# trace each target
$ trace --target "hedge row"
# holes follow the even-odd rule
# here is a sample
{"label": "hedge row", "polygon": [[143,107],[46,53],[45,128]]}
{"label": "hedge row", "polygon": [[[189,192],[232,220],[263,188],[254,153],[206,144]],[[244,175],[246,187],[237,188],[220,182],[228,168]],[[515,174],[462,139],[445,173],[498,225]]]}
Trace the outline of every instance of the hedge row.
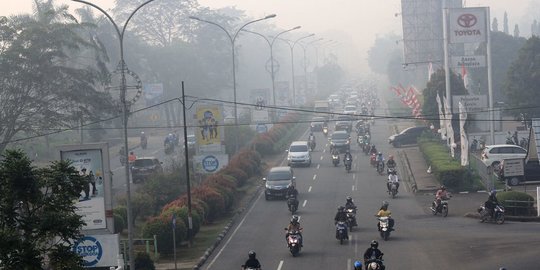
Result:
{"label": "hedge row", "polygon": [[426,161],[431,167],[433,173],[440,183],[452,189],[462,186],[465,180],[466,172],[459,162],[450,156],[445,146],[438,142],[432,141],[419,141],[419,147]]}
{"label": "hedge row", "polygon": [[537,214],[534,208],[534,204],[535,200],[534,197],[528,194],[523,192],[513,191],[508,191],[504,192],[498,192],[497,197],[498,201],[506,208],[506,215],[523,216],[527,216]]}
{"label": "hedge row", "polygon": [[297,131],[303,126],[297,124],[302,116],[297,113],[291,113],[281,118],[278,124],[274,124],[268,132],[256,135],[252,142],[253,146],[257,152],[264,156],[269,155],[280,153],[285,149],[296,136]]}

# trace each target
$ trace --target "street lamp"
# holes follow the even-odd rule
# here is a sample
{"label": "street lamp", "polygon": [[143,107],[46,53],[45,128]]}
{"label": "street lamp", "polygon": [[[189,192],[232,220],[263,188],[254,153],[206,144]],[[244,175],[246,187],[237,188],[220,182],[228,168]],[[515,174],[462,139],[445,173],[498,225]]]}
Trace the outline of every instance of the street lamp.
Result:
{"label": "street lamp", "polygon": [[306,92],[308,88],[307,71],[307,62],[306,51],[308,46],[319,41],[324,40],[324,38],[320,38],[315,40],[314,40],[306,44],[301,43],[303,42],[298,43],[301,47],[303,50],[303,64],[305,80],[304,80]]}
{"label": "street lamp", "polygon": [[291,31],[296,30],[301,28],[301,26],[296,26],[296,27],[283,31],[274,36],[271,41],[267,36],[266,36],[257,32],[252,31],[243,29],[243,31],[261,36],[268,44],[270,49],[271,74],[272,86],[272,92],[273,104],[274,110],[276,107],[275,84],[275,73],[274,66],[273,47],[274,43],[280,35],[284,34]]}
{"label": "street lamp", "polygon": [[[121,83],[120,100],[122,104],[123,133],[124,137],[124,148],[125,150],[123,154],[126,161],[128,160],[128,135],[127,130],[128,116],[128,105],[126,101],[126,75],[125,77],[126,69],[126,65],[124,61],[124,42],[123,42],[125,31],[129,22],[135,13],[144,6],[156,0],[148,0],[137,7],[128,17],[121,30],[113,19],[105,10],[94,4],[83,0],[72,0],[72,1],[85,4],[97,9],[107,17],[113,25],[119,38],[120,56],[121,78]],[[132,211],[131,206],[130,179],[130,172],[129,167],[126,163],[125,170],[127,205],[128,235],[129,263],[130,269],[134,269],[135,264],[134,263],[133,236]]]}
{"label": "street lamp", "polygon": [[[232,66],[233,84],[234,100],[234,104],[235,126],[239,125],[238,124],[237,103],[236,77],[236,73],[235,68],[236,70],[235,55],[235,42],[238,35],[243,28],[250,24],[264,20],[269,19],[276,17],[276,14],[272,14],[265,17],[256,20],[250,21],[246,23],[239,28],[232,34],[228,31],[222,26],[217,23],[211,21],[205,20],[195,16],[189,16],[190,19],[193,19],[198,21],[207,23],[216,26],[225,32],[231,43],[232,49]],[[238,136],[235,136],[236,143],[235,144],[235,153],[238,149]]]}
{"label": "street lamp", "polygon": [[279,39],[287,43],[287,45],[289,45],[291,53],[292,80],[293,98],[293,105],[296,105],[296,95],[295,84],[294,61],[294,48],[297,43],[301,40],[314,36],[316,34],[309,34],[311,35],[304,36],[297,39],[294,42],[289,40],[283,39]]}

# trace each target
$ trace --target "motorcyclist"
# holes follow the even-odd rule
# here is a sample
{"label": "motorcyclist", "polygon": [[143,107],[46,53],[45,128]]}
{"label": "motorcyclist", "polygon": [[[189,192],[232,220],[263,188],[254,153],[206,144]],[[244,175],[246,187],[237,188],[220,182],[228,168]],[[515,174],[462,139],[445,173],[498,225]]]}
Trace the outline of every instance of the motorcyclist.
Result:
{"label": "motorcyclist", "polygon": [[377,156],[376,157],[377,166],[379,164],[382,164],[384,170],[384,158],[382,152],[378,152]]}
{"label": "motorcyclist", "polygon": [[128,160],[129,164],[133,164],[137,158],[133,151],[131,151],[128,157]]}
{"label": "motorcyclist", "polygon": [[498,198],[497,200],[496,194],[496,190],[492,190],[489,194],[488,200],[484,204],[486,208],[490,211],[491,218],[495,217],[494,216],[494,210],[497,205],[499,205]]}
{"label": "motorcyclist", "polygon": [[295,186],[291,184],[288,187],[286,195],[288,199],[289,198],[294,197],[295,199],[294,203],[297,209],[298,209],[298,205],[299,203],[297,199],[298,195],[298,191],[295,187]]}
{"label": "motorcyclist", "polygon": [[303,244],[303,238],[301,232],[302,229],[298,220],[299,220],[299,217],[297,215],[293,215],[287,228],[287,232],[285,236],[286,241],[288,247],[288,238],[291,232],[297,232],[300,238],[300,245],[302,248]]}
{"label": "motorcyclist", "polygon": [[253,268],[251,269],[261,270],[261,266],[259,261],[256,259],[256,255],[255,251],[251,250],[250,252],[249,250],[248,256],[249,258],[242,267],[244,269]]}
{"label": "motorcyclist", "polygon": [[396,166],[396,163],[394,159],[393,155],[389,155],[388,157],[388,161],[386,163],[388,169],[393,168],[397,167]]}
{"label": "motorcyclist", "polygon": [[378,152],[375,145],[372,145],[369,152],[371,154],[377,154]]}
{"label": "motorcyclist", "polygon": [[398,178],[397,173],[394,169],[394,171],[390,172],[388,176],[387,187],[389,194],[390,192],[392,182],[396,184],[396,190],[400,189],[399,188],[399,176]]}
{"label": "motorcyclist", "polygon": [[[348,196],[346,198],[345,210],[347,210],[352,209],[354,214],[356,214],[356,211],[357,207],[354,203],[352,197]],[[354,217],[352,225],[357,226],[356,222],[356,218],[353,216]]]}
{"label": "motorcyclist", "polygon": [[376,240],[372,240],[374,241],[371,241],[370,246],[364,253],[364,264],[367,270],[367,268],[368,264],[374,261],[378,261],[380,262],[381,270],[385,270],[385,266],[382,263],[382,258],[384,254],[378,249],[378,243]]}
{"label": "motorcyclist", "polygon": [[436,192],[435,197],[435,208],[438,212],[440,206],[441,200],[445,200],[448,199],[448,194],[444,185],[441,185],[440,189]]}
{"label": "motorcyclist", "polygon": [[312,131],[311,133],[310,131],[309,135],[308,140],[311,144],[311,142],[315,142],[315,137]]}
{"label": "motorcyclist", "polygon": [[[336,214],[334,220],[336,225],[339,222],[343,222],[345,227],[345,232],[347,240],[348,238],[347,227],[346,222],[347,218],[345,210],[345,207],[341,206],[339,208],[338,206],[338,211]],[[336,238],[338,238],[338,231],[336,228]]]}
{"label": "motorcyclist", "polygon": [[348,158],[352,164],[352,156],[349,149],[347,149],[344,155],[344,160],[348,160],[346,159]]}
{"label": "motorcyclist", "polygon": [[[391,217],[391,212],[392,211],[388,210],[389,203],[387,201],[383,201],[381,208],[379,210],[375,216],[378,217],[388,217],[388,219],[389,223],[388,223],[390,230],[393,230],[394,222],[394,221]],[[377,226],[379,232],[380,230],[380,224],[378,221]]]}
{"label": "motorcyclist", "polygon": [[332,148],[331,153],[331,155],[334,155],[332,156],[337,155],[339,158],[339,152],[336,148]]}

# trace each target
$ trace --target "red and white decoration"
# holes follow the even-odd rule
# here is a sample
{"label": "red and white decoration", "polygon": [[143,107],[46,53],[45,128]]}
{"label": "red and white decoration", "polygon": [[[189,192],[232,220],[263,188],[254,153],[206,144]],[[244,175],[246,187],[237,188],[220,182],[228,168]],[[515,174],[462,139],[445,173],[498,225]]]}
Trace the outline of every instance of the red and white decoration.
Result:
{"label": "red and white decoration", "polygon": [[400,99],[403,104],[408,107],[412,110],[412,114],[415,118],[422,119],[422,114],[421,105],[417,97],[418,90],[413,86],[408,86],[410,87],[406,90],[400,83],[397,87],[391,87],[391,88],[396,94]]}

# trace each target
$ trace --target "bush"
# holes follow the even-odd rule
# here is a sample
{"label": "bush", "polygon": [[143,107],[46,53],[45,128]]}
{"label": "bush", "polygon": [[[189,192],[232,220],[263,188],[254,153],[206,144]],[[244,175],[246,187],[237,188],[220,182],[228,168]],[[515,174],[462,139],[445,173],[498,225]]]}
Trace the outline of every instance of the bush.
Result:
{"label": "bush", "polygon": [[126,228],[126,224],[124,218],[120,215],[115,213],[113,214],[114,220],[114,232],[115,234],[122,233],[125,228]]}
{"label": "bush", "polygon": [[461,166],[460,162],[450,157],[449,153],[445,147],[439,143],[434,141],[420,141],[419,147],[425,158],[427,163],[431,166],[434,175],[440,183],[452,189],[455,189],[466,184],[466,181],[470,181],[466,177],[465,169]]}
{"label": "bush", "polygon": [[[201,219],[201,222],[205,223],[207,220],[207,215],[209,207],[206,203],[196,198],[192,198],[192,211],[196,211],[199,215]],[[187,194],[184,194],[178,199],[171,202],[162,208],[162,213],[169,210],[168,209],[172,207],[176,207],[180,208],[183,207],[187,207]]]}
{"label": "bush", "polygon": [[150,257],[149,254],[141,252],[139,252],[136,254],[135,261],[135,265],[134,269],[141,270],[155,270],[155,266],[153,261]]}
{"label": "bush", "polygon": [[113,215],[117,215],[122,218],[123,224],[127,225],[127,207],[123,205],[120,205],[113,209]]}
{"label": "bush", "polygon": [[[497,193],[497,199],[506,209],[507,214],[511,214],[517,216],[527,216],[531,215],[535,213],[534,204],[535,199],[530,195],[526,193],[522,192],[514,191],[507,191],[505,192],[501,192]],[[518,202],[509,202],[511,201],[520,201]]]}
{"label": "bush", "polygon": [[[156,235],[157,241],[157,246],[158,252],[165,254],[173,254],[172,227],[171,216],[163,215],[162,216],[149,218],[143,227],[142,232],[143,237],[148,238],[153,238],[154,235]],[[176,245],[179,246],[182,241],[186,239],[187,231],[186,225],[185,225],[183,220],[177,218],[175,231],[176,235]]]}
{"label": "bush", "polygon": [[220,174],[230,176],[234,178],[236,183],[236,186],[239,187],[243,186],[247,181],[249,177],[248,176],[244,171],[239,168],[232,166],[228,166],[226,167],[220,171]]}
{"label": "bush", "polygon": [[208,205],[208,210],[206,216],[207,221],[210,222],[225,213],[225,201],[222,195],[214,188],[208,185],[202,185],[193,189],[193,196],[198,199],[204,202]]}
{"label": "bush", "polygon": [[[172,217],[173,214],[176,214],[177,218],[177,220],[182,220],[187,227],[189,227],[188,214],[188,208],[187,206],[183,206],[181,207],[170,207],[165,210],[161,213],[161,216],[168,216]],[[192,217],[193,235],[195,235],[199,232],[201,224],[202,221],[200,216],[197,212],[197,211],[192,209]]]}

